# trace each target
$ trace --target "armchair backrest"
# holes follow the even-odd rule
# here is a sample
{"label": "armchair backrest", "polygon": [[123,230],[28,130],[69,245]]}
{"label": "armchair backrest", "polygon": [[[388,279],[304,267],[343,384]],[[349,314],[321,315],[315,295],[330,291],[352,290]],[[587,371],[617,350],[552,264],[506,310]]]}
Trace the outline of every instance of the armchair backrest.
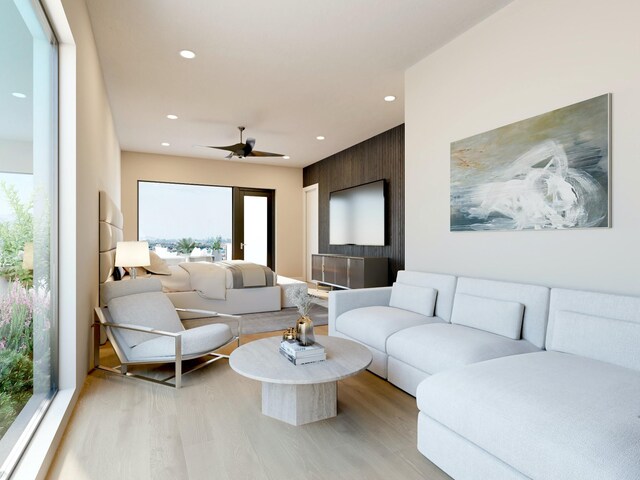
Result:
{"label": "armchair backrest", "polygon": [[[135,325],[175,333],[185,330],[173,305],[166,295],[162,293],[160,281],[156,279],[137,279],[127,281],[109,282],[105,285],[106,289],[105,295],[109,312],[113,323]],[[139,344],[158,337],[147,333],[113,328],[113,333],[119,343],[123,342],[127,347],[132,348]]]}

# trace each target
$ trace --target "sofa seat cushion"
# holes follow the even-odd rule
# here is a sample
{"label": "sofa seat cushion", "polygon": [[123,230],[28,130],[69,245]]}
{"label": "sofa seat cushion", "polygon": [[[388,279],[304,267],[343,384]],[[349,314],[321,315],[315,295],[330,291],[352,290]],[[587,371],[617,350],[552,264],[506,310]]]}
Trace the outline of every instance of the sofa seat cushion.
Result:
{"label": "sofa seat cushion", "polygon": [[444,323],[417,326],[400,331],[391,336],[387,342],[387,353],[391,356],[431,375],[443,371],[469,364],[505,356],[540,351],[537,347],[524,340],[515,340],[474,328],[453,324]]}
{"label": "sofa seat cushion", "polygon": [[429,377],[420,384],[417,391],[417,404],[422,412],[524,474],[527,478],[598,479],[632,480],[640,477],[640,375],[637,371],[566,353],[543,351],[491,360]]}
{"label": "sofa seat cushion", "polygon": [[[182,356],[186,356],[202,354],[213,351],[229,342],[234,337],[228,324],[211,324],[183,331],[182,334]],[[171,359],[175,357],[175,339],[172,337],[147,335],[153,339],[141,343],[132,348],[129,354],[130,360],[138,361],[142,360],[151,359],[163,360],[164,359]]]}
{"label": "sofa seat cushion", "polygon": [[443,320],[437,317],[429,317],[413,312],[397,308],[385,306],[371,306],[349,310],[336,318],[336,330],[349,337],[385,353],[387,339],[396,332],[414,326],[438,322],[443,324]]}

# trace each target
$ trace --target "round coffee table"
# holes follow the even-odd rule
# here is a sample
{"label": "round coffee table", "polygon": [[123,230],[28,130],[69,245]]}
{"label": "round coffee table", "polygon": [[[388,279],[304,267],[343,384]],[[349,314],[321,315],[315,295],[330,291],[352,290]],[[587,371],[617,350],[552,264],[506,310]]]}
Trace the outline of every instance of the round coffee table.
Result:
{"label": "round coffee table", "polygon": [[271,337],[251,342],[241,346],[233,351],[229,360],[231,368],[241,375],[262,382],[262,413],[295,426],[337,416],[337,381],[358,373],[366,369],[372,361],[372,356],[369,350],[361,344],[343,338],[316,335],[316,341],[325,347],[326,361],[296,366],[278,352],[281,337]]}

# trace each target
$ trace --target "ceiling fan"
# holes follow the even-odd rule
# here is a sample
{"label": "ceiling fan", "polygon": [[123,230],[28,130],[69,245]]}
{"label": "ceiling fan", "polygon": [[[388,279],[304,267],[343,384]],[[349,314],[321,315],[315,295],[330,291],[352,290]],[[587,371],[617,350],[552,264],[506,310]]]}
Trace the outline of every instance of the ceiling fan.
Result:
{"label": "ceiling fan", "polygon": [[255,142],[256,142],[254,138],[247,138],[245,143],[243,143],[243,132],[245,128],[243,125],[236,128],[238,128],[240,132],[240,143],[227,146],[203,146],[209,148],[224,150],[231,152],[224,158],[230,159],[234,157],[242,158],[247,157],[284,157],[284,154],[266,152],[254,150]]}

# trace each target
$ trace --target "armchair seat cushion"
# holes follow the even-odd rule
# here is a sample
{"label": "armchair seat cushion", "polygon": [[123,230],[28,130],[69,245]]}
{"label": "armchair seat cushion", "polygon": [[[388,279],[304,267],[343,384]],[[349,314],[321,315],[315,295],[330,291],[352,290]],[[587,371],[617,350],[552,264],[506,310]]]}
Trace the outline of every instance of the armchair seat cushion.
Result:
{"label": "armchair seat cushion", "polygon": [[[212,324],[186,330],[182,332],[182,356],[197,355],[213,351],[229,342],[234,337],[230,328],[227,324]],[[175,338],[166,336],[155,336],[147,334],[151,339],[144,342],[140,343],[131,349],[129,355],[131,361],[156,360],[172,360],[175,356]]]}
{"label": "armchair seat cushion", "polygon": [[387,339],[396,332],[410,327],[432,323],[443,323],[444,321],[438,317],[430,317],[406,310],[385,306],[369,306],[350,310],[339,316],[336,320],[336,330],[341,333],[368,346],[372,347],[382,352],[386,352]]}
{"label": "armchair seat cushion", "polygon": [[421,412],[517,470],[528,478],[547,479],[590,479],[630,480],[640,478],[640,372],[584,357],[563,353],[542,351],[490,360],[428,377],[417,388],[417,404]]}
{"label": "armchair seat cushion", "polygon": [[491,359],[510,355],[534,352],[540,350],[526,340],[515,340],[485,331],[461,325],[444,323],[417,326],[400,331],[391,336],[387,342],[387,353],[391,356],[428,374],[433,374],[453,368]]}

